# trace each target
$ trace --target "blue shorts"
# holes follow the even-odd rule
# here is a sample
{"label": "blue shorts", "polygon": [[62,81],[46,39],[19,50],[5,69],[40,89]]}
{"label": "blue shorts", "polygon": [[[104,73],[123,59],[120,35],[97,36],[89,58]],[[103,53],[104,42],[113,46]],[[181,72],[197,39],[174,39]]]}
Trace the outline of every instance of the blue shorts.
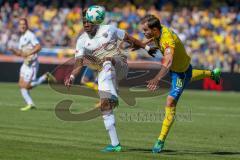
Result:
{"label": "blue shorts", "polygon": [[192,67],[190,64],[189,67],[187,70],[188,71],[182,72],[178,72],[170,71],[171,81],[171,89],[169,95],[169,96],[173,97],[175,101],[179,101],[178,100],[180,97],[182,93],[185,88],[189,83],[191,81],[192,75]]}
{"label": "blue shorts", "polygon": [[84,71],[82,79],[84,77],[85,77],[90,81],[95,82],[96,80],[94,73],[95,72],[91,69],[87,67],[86,67]]}

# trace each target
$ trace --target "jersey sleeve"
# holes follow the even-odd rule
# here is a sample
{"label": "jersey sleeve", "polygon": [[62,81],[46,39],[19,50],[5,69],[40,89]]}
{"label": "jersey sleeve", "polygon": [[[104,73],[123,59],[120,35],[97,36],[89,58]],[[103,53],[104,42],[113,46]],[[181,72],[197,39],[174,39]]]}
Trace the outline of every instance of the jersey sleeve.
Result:
{"label": "jersey sleeve", "polygon": [[36,36],[32,33],[30,35],[30,41],[33,46],[37,46],[35,45],[40,44]]}
{"label": "jersey sleeve", "polygon": [[114,32],[119,40],[123,40],[125,36],[125,31],[114,26],[110,27],[114,30]]}
{"label": "jersey sleeve", "polygon": [[77,41],[76,45],[75,58],[82,58],[82,57],[84,54],[84,42],[83,38],[79,37],[79,39]]}
{"label": "jersey sleeve", "polygon": [[121,29],[117,28],[116,31],[117,35],[119,40],[123,40],[125,36],[125,31]]}
{"label": "jersey sleeve", "polygon": [[163,50],[164,51],[169,47],[173,48],[174,50],[175,46],[175,41],[174,41],[172,33],[169,31],[167,31],[162,34],[161,43]]}

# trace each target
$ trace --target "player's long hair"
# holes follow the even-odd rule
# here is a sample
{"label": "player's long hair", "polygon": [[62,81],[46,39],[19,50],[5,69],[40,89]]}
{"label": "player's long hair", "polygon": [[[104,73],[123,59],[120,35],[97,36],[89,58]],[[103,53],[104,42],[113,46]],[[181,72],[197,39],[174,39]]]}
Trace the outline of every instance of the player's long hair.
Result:
{"label": "player's long hair", "polygon": [[156,16],[149,14],[145,16],[141,19],[141,23],[144,24],[142,23],[147,23],[147,24],[150,29],[157,28],[160,30],[161,30],[161,25],[160,21]]}

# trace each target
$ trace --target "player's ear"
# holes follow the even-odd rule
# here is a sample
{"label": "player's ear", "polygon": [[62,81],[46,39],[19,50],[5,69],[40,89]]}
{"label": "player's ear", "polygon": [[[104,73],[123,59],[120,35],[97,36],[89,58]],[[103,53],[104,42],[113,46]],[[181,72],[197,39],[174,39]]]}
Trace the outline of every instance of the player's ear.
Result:
{"label": "player's ear", "polygon": [[156,35],[159,31],[159,29],[155,27],[152,29],[153,34]]}

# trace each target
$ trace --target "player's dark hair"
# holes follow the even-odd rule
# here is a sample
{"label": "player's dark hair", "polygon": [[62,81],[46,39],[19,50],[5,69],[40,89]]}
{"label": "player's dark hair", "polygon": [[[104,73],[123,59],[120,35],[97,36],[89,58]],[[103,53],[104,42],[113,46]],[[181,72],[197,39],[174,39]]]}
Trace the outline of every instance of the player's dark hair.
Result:
{"label": "player's dark hair", "polygon": [[142,25],[143,23],[147,23],[147,24],[150,29],[157,28],[160,30],[161,30],[161,25],[160,21],[156,16],[152,15],[149,14],[149,15],[144,16],[141,20]]}
{"label": "player's dark hair", "polygon": [[87,9],[85,7],[82,11],[82,18],[85,18],[86,16]]}
{"label": "player's dark hair", "polygon": [[20,18],[19,21],[24,21],[27,26],[28,24],[28,22],[26,18]]}

